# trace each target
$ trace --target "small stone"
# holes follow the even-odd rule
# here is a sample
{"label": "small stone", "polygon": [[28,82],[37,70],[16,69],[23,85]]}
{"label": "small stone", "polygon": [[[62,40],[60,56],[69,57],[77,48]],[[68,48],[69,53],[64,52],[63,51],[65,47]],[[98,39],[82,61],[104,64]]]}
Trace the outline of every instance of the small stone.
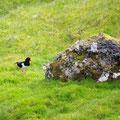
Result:
{"label": "small stone", "polygon": [[109,72],[107,72],[105,73],[104,71],[98,80],[99,82],[103,82],[108,80],[109,74]]}
{"label": "small stone", "polygon": [[113,73],[113,76],[112,76],[115,80],[119,75],[120,77],[120,73]]}
{"label": "small stone", "polygon": [[102,31],[101,33],[100,31],[99,35],[103,35]]}
{"label": "small stone", "polygon": [[82,69],[83,65],[81,62],[79,65]]}

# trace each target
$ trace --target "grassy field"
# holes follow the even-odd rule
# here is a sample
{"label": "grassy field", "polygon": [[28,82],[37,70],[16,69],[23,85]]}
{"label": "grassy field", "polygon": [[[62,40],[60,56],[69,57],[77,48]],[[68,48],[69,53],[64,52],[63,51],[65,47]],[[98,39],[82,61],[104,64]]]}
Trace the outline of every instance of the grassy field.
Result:
{"label": "grassy field", "polygon": [[[42,66],[54,60],[54,57],[78,39],[84,39],[94,34],[98,34],[99,32],[103,32],[113,36],[114,37],[120,38],[120,0],[0,0],[0,120],[120,120],[120,81],[98,83],[91,79],[76,81],[62,82],[58,80],[55,81],[50,79],[46,79],[44,75],[46,73],[42,68]],[[23,61],[27,57],[31,57],[34,61],[29,68],[26,68],[27,74],[23,74],[19,68],[15,64],[16,61]],[[78,31],[82,29],[83,30],[82,34],[78,36]]]}

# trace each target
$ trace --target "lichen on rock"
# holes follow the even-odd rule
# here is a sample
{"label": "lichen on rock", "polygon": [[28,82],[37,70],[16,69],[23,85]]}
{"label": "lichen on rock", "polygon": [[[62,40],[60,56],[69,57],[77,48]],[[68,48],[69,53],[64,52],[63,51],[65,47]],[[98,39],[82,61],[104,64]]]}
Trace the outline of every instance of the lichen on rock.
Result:
{"label": "lichen on rock", "polygon": [[120,44],[118,43],[120,40],[114,38],[105,34],[100,33],[99,35],[94,35],[90,37],[86,40],[79,41],[79,40],[69,47],[63,52],[55,57],[55,59],[53,63],[50,63],[46,70],[45,76],[49,78],[54,78],[54,79],[58,78],[64,81],[66,81],[69,79],[77,80],[88,76],[92,76],[97,82],[103,82],[103,81],[116,79],[120,77]]}

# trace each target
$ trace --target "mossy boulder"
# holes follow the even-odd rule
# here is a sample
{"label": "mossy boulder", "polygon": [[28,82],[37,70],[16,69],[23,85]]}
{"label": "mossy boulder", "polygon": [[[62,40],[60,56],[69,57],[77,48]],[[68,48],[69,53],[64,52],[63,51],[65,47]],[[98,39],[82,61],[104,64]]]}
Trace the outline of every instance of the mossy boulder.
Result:
{"label": "mossy boulder", "polygon": [[94,79],[99,82],[103,82],[103,81],[116,79],[120,77],[120,44],[118,43],[120,40],[112,37],[105,34],[100,33],[99,35],[94,35],[88,38],[87,40],[77,41],[71,46],[69,47],[63,52],[55,57],[55,59],[53,63],[50,63],[46,70],[45,76],[49,78],[54,78],[54,79],[58,78],[62,80],[62,81],[66,81],[69,79],[75,80],[83,78],[90,76]]}

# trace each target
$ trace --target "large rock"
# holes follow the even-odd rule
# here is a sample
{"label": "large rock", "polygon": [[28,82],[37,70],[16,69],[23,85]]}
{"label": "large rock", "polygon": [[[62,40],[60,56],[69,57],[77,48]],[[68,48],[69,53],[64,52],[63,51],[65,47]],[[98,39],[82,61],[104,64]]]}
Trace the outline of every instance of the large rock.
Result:
{"label": "large rock", "polygon": [[120,44],[118,43],[120,40],[116,39],[105,34],[100,33],[99,35],[94,35],[88,38],[87,40],[83,41],[76,41],[73,45],[69,47],[62,53],[56,56],[54,62],[49,64],[47,67],[46,71],[45,76],[49,78],[58,78],[64,81],[66,81],[69,79],[75,80],[90,76],[94,79],[99,82],[103,82],[103,81],[116,79],[120,77]]}

